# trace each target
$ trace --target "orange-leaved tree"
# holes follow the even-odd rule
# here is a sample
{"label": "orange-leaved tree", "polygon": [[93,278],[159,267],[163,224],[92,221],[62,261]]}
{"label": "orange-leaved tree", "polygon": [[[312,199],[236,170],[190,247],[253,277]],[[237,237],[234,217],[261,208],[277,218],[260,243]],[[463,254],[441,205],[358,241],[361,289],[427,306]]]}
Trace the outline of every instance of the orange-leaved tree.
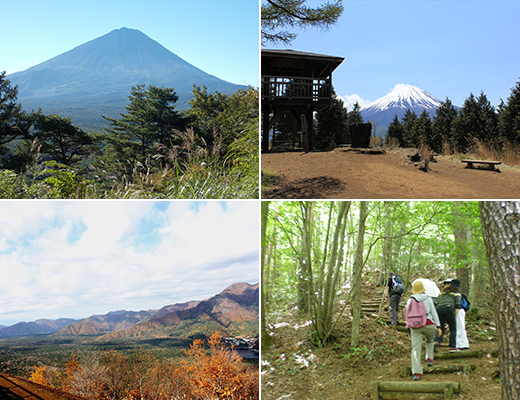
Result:
{"label": "orange-leaved tree", "polygon": [[48,385],[46,377],[46,366],[44,365],[40,367],[34,366],[34,370],[31,374],[30,378],[29,379],[34,382],[43,385]]}
{"label": "orange-leaved tree", "polygon": [[212,399],[216,398],[233,400],[252,399],[259,398],[258,387],[258,373],[243,367],[241,358],[236,352],[228,348],[222,344],[222,340],[218,333],[214,333],[209,339],[207,343],[209,349],[206,348],[204,340],[198,339],[185,351],[190,361],[184,361],[187,374],[189,377],[193,393],[196,398],[207,399]]}

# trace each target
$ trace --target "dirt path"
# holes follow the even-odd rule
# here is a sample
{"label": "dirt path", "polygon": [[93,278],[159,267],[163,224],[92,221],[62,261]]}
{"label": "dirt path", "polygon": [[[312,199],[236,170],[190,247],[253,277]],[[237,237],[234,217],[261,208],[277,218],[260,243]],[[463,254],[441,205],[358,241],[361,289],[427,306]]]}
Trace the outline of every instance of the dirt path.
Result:
{"label": "dirt path", "polygon": [[[312,400],[316,399],[339,400],[370,400],[370,381],[381,381],[413,382],[411,376],[401,377],[401,367],[409,367],[411,363],[410,359],[411,343],[407,334],[388,327],[381,326],[374,320],[365,317],[361,322],[361,341],[358,348],[352,349],[349,344],[350,329],[347,323],[338,328],[338,332],[344,332],[337,337],[337,342],[322,349],[314,348],[308,340],[303,321],[296,319],[294,315],[285,315],[284,321],[288,324],[272,330],[275,343],[274,349],[262,353],[262,400]],[[498,346],[494,337],[478,337],[470,335],[470,350],[485,350],[488,354],[481,358],[439,359],[434,361],[436,366],[470,364],[476,365],[476,369],[466,376],[462,373],[437,373],[425,374],[422,382],[460,382],[462,391],[453,398],[459,400],[495,400],[500,398],[501,394],[500,384],[495,375],[498,368],[498,359],[490,355]],[[443,399],[444,395],[415,395],[414,399]],[[448,347],[441,347],[440,352],[448,352]]]}
{"label": "dirt path", "polygon": [[436,157],[437,162],[430,163],[431,172],[420,171],[407,161],[406,154],[411,153],[401,149],[387,152],[383,154],[361,154],[352,150],[336,149],[332,151],[307,153],[297,152],[269,153],[262,154],[262,171],[277,176],[268,182],[263,177],[262,188],[262,198],[303,199],[485,199],[520,199],[520,170],[509,166],[500,165],[497,171],[478,169],[466,169],[458,158],[440,156]]}

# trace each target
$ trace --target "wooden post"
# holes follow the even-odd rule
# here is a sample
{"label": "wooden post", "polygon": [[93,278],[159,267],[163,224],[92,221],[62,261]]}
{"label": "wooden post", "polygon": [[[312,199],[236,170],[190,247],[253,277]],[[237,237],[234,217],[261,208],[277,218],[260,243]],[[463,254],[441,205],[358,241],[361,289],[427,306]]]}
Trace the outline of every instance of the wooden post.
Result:
{"label": "wooden post", "polygon": [[380,381],[378,385],[379,391],[386,391],[393,392],[402,391],[418,393],[444,393],[444,386],[449,385],[453,386],[453,393],[460,393],[460,382],[402,382]]}
{"label": "wooden post", "polygon": [[370,382],[370,387],[371,399],[374,400],[379,400],[379,390],[378,386],[379,382],[375,381],[371,381],[373,382]]}
{"label": "wooden post", "polygon": [[299,117],[301,118],[302,134],[303,144],[304,148],[304,152],[306,153],[310,152],[309,151],[308,130],[307,121],[304,113]]}
{"label": "wooden post", "polygon": [[435,354],[435,358],[439,359],[443,359],[460,358],[473,357],[482,358],[486,352],[483,350],[467,350],[469,351],[464,351],[444,352]]}
{"label": "wooden post", "polygon": [[268,109],[267,108],[262,110],[262,114],[263,118],[262,123],[262,151],[266,153],[269,149],[269,135],[270,131],[269,126],[269,121],[270,113]]}
{"label": "wooden post", "polygon": [[[423,373],[443,373],[462,372],[466,375],[471,373],[471,371],[476,369],[476,365],[461,365],[439,366],[429,367],[423,368]],[[411,367],[401,367],[401,376],[404,377],[410,376],[412,373]]]}

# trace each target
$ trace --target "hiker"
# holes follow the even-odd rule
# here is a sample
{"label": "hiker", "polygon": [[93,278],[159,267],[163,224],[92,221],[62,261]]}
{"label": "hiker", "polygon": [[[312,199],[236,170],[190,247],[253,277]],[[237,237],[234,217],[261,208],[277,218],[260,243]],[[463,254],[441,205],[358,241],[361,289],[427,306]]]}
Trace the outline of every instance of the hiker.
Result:
{"label": "hiker", "polygon": [[461,308],[460,279],[452,279],[446,286],[439,296],[436,308],[441,324],[442,333],[438,336],[436,340],[439,345],[442,343],[446,322],[448,325],[450,330],[449,343],[449,351],[458,351],[456,340],[457,334],[457,329],[456,318]]}
{"label": "hiker", "polygon": [[470,308],[470,303],[468,299],[466,294],[461,293],[461,307],[456,317],[457,334],[456,339],[456,347],[461,350],[469,350],[469,343],[465,327],[465,317],[466,313]]}
{"label": "hiker", "polygon": [[[431,297],[425,293],[425,289],[422,280],[417,280],[413,283],[412,290],[412,295],[408,300],[406,304],[407,325],[410,329],[411,342],[412,346],[411,357],[413,380],[418,380],[422,379],[423,369],[421,363],[422,340],[424,336],[426,348],[426,362],[429,367],[433,366],[435,333],[441,335],[440,320],[437,314],[435,306]],[[421,322],[414,322],[418,314],[416,310],[421,312]]]}
{"label": "hiker", "polygon": [[422,282],[425,289],[425,294],[431,297],[433,301],[434,305],[436,305],[438,300],[438,295],[440,294],[440,290],[436,284],[432,280],[423,278],[420,278],[415,280],[412,284],[412,286],[415,282],[420,281]]}
{"label": "hiker", "polygon": [[387,283],[386,292],[386,301],[389,306],[390,317],[391,321],[391,326],[397,326],[399,321],[398,316],[399,307],[402,295],[404,291],[404,286],[400,276],[390,271],[389,278]]}

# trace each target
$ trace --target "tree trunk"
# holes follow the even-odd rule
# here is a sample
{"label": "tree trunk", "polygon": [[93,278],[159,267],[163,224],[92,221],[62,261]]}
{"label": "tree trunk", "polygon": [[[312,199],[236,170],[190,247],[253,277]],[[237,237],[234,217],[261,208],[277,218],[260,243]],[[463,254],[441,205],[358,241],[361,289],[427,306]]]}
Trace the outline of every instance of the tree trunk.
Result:
{"label": "tree trunk", "polygon": [[499,341],[499,353],[502,394],[502,400],[520,400],[520,394],[520,256],[520,202],[480,202],[479,206],[480,210],[483,235],[490,272],[494,300],[493,304],[497,325],[497,333]]}
{"label": "tree trunk", "polygon": [[356,254],[354,263],[351,294],[352,310],[353,321],[352,322],[352,326],[351,347],[357,347],[359,343],[359,333],[361,310],[361,287],[362,279],[363,259],[365,223],[368,212],[368,203],[363,201],[360,204],[360,214],[358,232]]}
{"label": "tree trunk", "polygon": [[457,264],[457,277],[461,283],[461,293],[468,293],[469,285],[467,258],[467,229],[464,215],[463,215],[460,202],[454,202],[452,207],[453,219],[453,228],[455,240],[455,257]]}
{"label": "tree trunk", "polygon": [[386,286],[388,279],[388,275],[391,269],[392,261],[392,235],[393,217],[389,202],[385,201],[384,204],[385,228],[384,229],[384,238],[382,242],[382,267],[380,271],[378,282],[379,286],[384,287]]}
{"label": "tree trunk", "polygon": [[269,349],[272,345],[272,341],[271,337],[268,333],[266,328],[265,309],[264,305],[265,297],[265,288],[263,280],[264,276],[265,260],[267,243],[266,242],[266,236],[268,219],[269,201],[262,201],[261,204],[261,300],[262,298],[261,307],[261,343],[262,349]]}

